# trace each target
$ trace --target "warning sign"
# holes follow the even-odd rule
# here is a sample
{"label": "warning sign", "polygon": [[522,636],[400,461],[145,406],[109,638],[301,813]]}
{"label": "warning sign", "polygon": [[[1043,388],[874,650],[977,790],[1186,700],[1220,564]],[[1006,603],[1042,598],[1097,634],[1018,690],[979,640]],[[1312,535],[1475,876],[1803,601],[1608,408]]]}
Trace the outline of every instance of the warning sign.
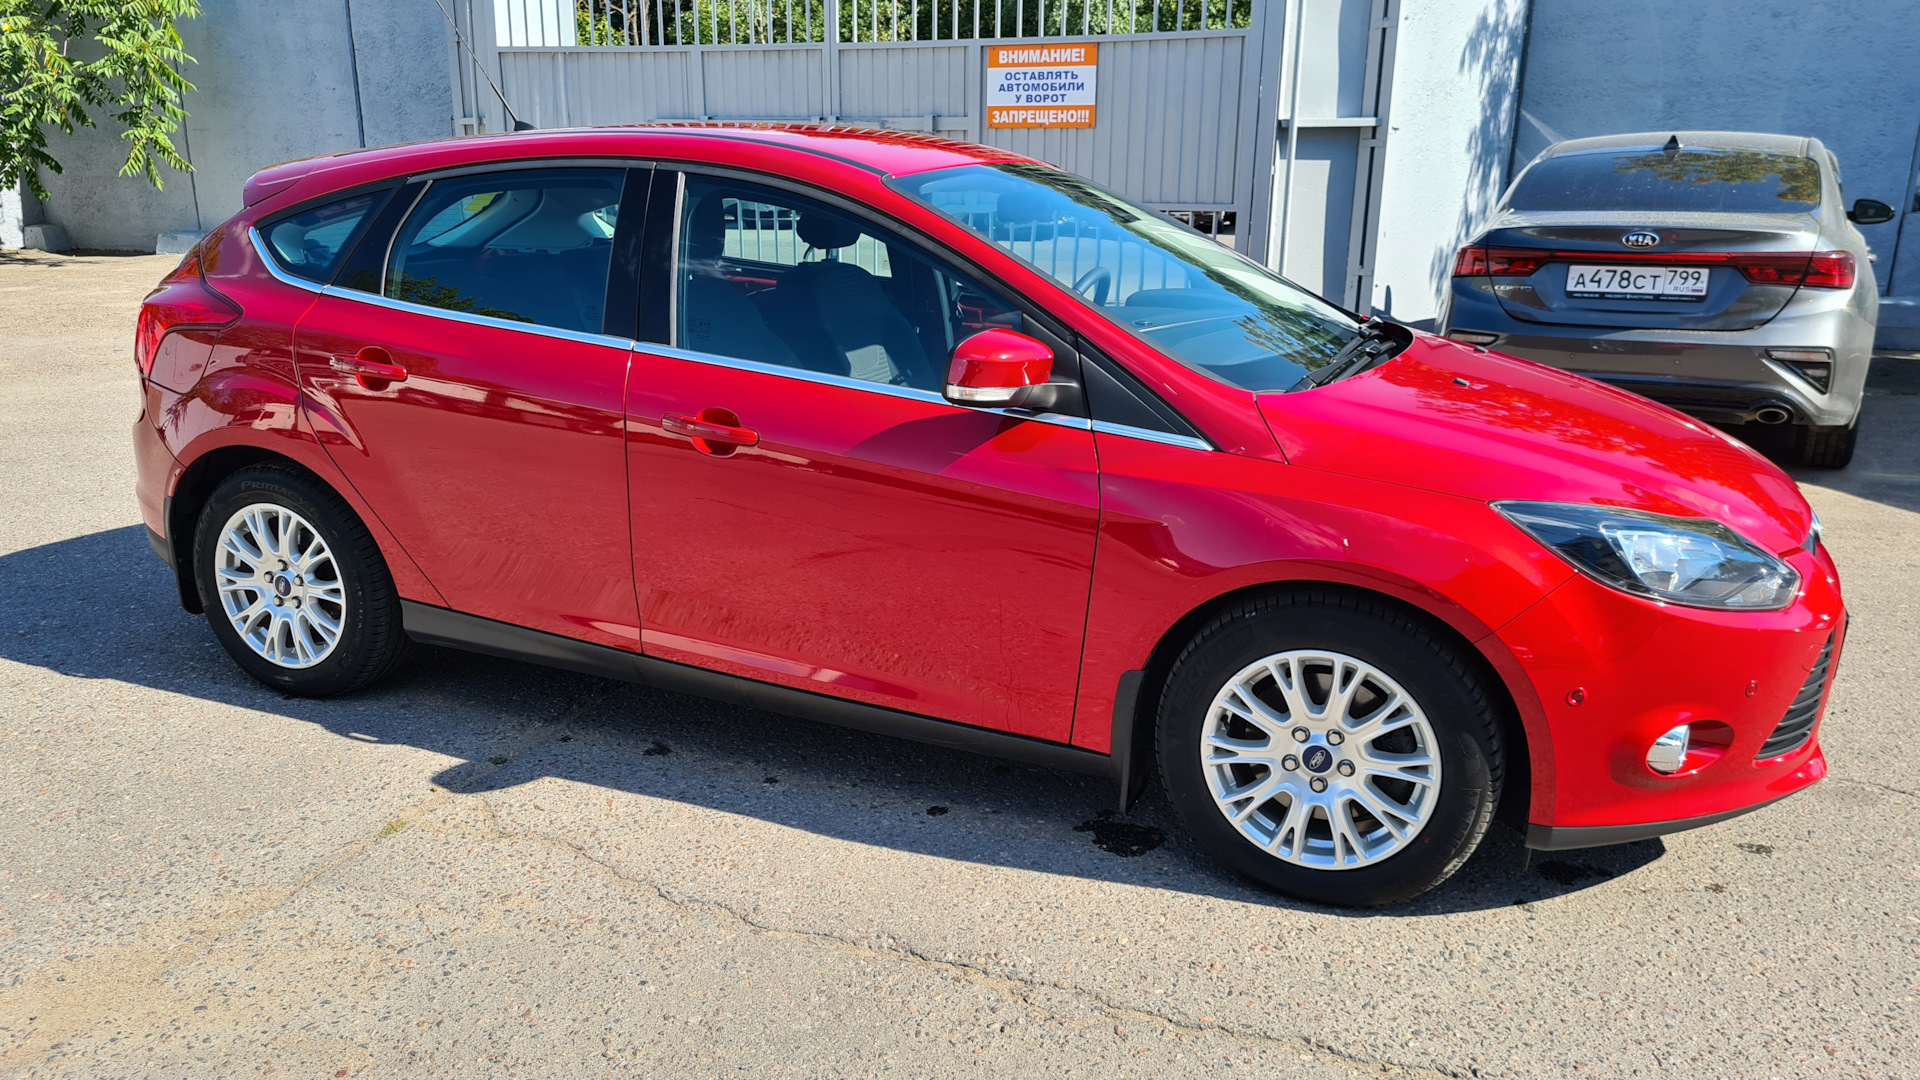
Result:
{"label": "warning sign", "polygon": [[987,49],[986,102],[989,128],[1093,127],[1095,119],[1095,95],[1097,43],[1049,43],[993,46]]}

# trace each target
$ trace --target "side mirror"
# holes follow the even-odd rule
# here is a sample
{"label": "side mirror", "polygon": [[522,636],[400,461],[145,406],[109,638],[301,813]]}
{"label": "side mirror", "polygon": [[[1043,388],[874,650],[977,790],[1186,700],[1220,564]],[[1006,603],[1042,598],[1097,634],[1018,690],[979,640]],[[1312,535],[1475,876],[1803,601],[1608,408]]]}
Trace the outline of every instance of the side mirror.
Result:
{"label": "side mirror", "polygon": [[949,367],[944,396],[957,404],[988,406],[1019,406],[1032,388],[1046,384],[1051,377],[1054,354],[1046,344],[1030,336],[1004,329],[990,329],[971,336],[955,347]]}
{"label": "side mirror", "polygon": [[1876,199],[1857,199],[1851,210],[1847,212],[1847,218],[1857,224],[1868,225],[1884,223],[1893,220],[1897,215],[1893,207]]}

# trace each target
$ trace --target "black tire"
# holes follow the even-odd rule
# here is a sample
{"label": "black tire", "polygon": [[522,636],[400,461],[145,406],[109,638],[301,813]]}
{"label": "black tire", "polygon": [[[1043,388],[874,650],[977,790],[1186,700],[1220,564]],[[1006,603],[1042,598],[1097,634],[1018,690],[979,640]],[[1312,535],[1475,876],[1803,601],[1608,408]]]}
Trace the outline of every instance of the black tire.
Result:
{"label": "black tire", "polygon": [[[410,654],[412,643],[403,630],[399,596],[377,544],[344,499],[306,472],[291,465],[260,465],[230,475],[215,490],[200,513],[193,549],[195,577],[204,611],[216,637],[241,668],[269,687],[302,697],[330,697],[352,692],[390,673]],[[215,581],[220,534],[234,514],[253,504],[265,504],[290,510],[311,526],[332,554],[344,610],[340,612],[338,638],[323,658],[307,667],[289,667],[272,661],[249,645],[227,616]]]}
{"label": "black tire", "polygon": [[[1237,603],[1200,628],[1172,666],[1160,703],[1157,746],[1162,778],[1175,810],[1199,847],[1231,869],[1269,888],[1298,899],[1335,906],[1376,906],[1405,900],[1433,888],[1459,868],[1480,843],[1500,802],[1504,758],[1498,720],[1481,679],[1459,650],[1419,622],[1383,602],[1338,592],[1302,591],[1262,596]],[[1264,850],[1229,822],[1214,798],[1200,756],[1201,738],[1215,698],[1236,674],[1265,657],[1302,648],[1341,653],[1377,668],[1410,695],[1424,712],[1440,753],[1439,793],[1424,824],[1401,849],[1371,864],[1345,869],[1318,869],[1297,864]]]}
{"label": "black tire", "polygon": [[1799,429],[1799,460],[1803,465],[1820,468],[1839,469],[1849,465],[1855,453],[1858,430],[1858,417],[1853,424],[1845,426],[1804,426]]}

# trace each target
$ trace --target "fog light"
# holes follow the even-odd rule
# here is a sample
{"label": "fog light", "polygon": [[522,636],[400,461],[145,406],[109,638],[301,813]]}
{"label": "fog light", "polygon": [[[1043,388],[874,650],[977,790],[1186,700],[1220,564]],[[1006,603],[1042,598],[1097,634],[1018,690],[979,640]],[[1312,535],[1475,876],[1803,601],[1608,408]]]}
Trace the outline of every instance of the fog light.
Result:
{"label": "fog light", "polygon": [[1653,742],[1646,755],[1646,764],[1655,772],[1669,775],[1679,771],[1685,761],[1689,747],[1690,725],[1683,724],[1675,727],[1663,734]]}
{"label": "fog light", "polygon": [[1494,333],[1461,329],[1450,329],[1445,336],[1449,339],[1475,345],[1489,345],[1499,340],[1501,335]]}
{"label": "fog light", "polygon": [[1767,349],[1767,355],[1772,359],[1788,367],[1814,386],[1824,394],[1830,392],[1832,381],[1832,353],[1825,349],[1775,349]]}

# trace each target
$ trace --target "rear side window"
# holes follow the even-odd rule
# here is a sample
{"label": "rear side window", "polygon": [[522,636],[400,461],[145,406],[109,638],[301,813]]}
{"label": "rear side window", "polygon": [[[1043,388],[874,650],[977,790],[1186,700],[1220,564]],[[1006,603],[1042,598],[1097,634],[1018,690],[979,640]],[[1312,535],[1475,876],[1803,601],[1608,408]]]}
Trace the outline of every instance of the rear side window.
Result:
{"label": "rear side window", "polygon": [[391,298],[443,309],[588,333],[601,333],[609,263],[625,171],[619,169],[573,168],[498,172],[434,181],[396,235],[383,290]]}
{"label": "rear side window", "polygon": [[1682,148],[1672,154],[1661,149],[1573,154],[1535,162],[1518,180],[1508,202],[1509,209],[1524,211],[1590,211],[1807,213],[1818,206],[1821,186],[1819,166],[1813,158],[1761,151]]}
{"label": "rear side window", "polygon": [[324,284],[331,281],[346,253],[367,222],[390,194],[383,190],[358,195],[320,206],[280,220],[264,228],[264,239],[277,264],[290,274]]}

